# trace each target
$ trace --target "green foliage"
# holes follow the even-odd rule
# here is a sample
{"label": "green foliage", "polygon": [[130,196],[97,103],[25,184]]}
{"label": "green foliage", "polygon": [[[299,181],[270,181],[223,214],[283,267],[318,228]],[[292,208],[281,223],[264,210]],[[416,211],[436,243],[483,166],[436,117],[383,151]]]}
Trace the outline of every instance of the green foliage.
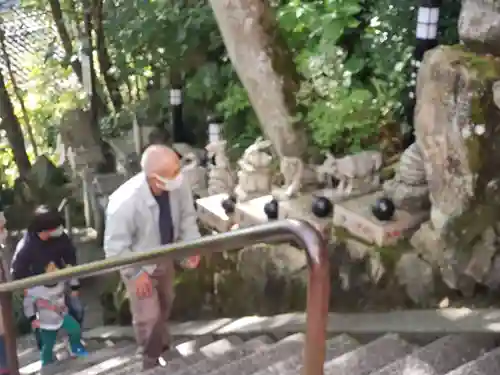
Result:
{"label": "green foliage", "polygon": [[[315,145],[341,152],[354,151],[377,144],[381,125],[404,122],[403,109],[412,80],[411,67],[417,11],[413,1],[379,0],[282,0],[273,4],[282,32],[293,53],[302,81],[298,98]],[[104,0],[103,21],[106,45],[111,64],[109,72],[118,81],[125,104],[123,110],[100,120],[103,136],[113,136],[129,128],[132,122],[132,113],[136,114],[142,124],[164,126],[169,118],[168,88],[176,77],[183,81],[186,123],[200,146],[206,142],[206,115],[217,112],[225,118],[224,134],[236,156],[260,134],[259,124],[246,93],[229,61],[209,3],[204,1],[170,2],[163,0],[138,1]],[[88,100],[75,80],[67,61],[59,61],[52,55],[45,64],[43,54],[27,60],[33,67],[29,87],[23,87],[23,93],[39,144],[43,151],[53,148],[60,115],[68,108],[86,105]],[[456,25],[460,4],[459,0],[453,0],[441,12],[441,44],[451,44],[457,41]],[[60,0],[64,18],[73,40],[73,53],[77,51],[80,43],[76,37],[75,27],[83,16],[81,1]],[[23,0],[23,5],[48,9],[46,2],[39,0]],[[9,153],[0,154],[1,168],[10,168]],[[104,87],[104,80],[100,71],[99,80]],[[95,65],[99,71],[99,64],[95,55]]]}
{"label": "green foliage", "polygon": [[[296,55],[296,60],[304,79],[300,96],[301,102],[308,108],[307,121],[312,128],[314,141],[323,148],[337,148],[339,143],[347,148],[340,151],[356,151],[376,141],[381,125],[395,121],[403,121],[404,94],[411,83],[410,77],[413,48],[415,42],[414,31],[416,23],[416,11],[413,2],[389,0],[366,1],[360,0],[312,0],[307,2],[290,1],[279,9],[280,22]],[[458,1],[453,6],[445,8],[442,17],[447,22],[443,31],[443,43],[453,43],[456,39],[456,33],[450,32],[450,28],[456,29]]]}

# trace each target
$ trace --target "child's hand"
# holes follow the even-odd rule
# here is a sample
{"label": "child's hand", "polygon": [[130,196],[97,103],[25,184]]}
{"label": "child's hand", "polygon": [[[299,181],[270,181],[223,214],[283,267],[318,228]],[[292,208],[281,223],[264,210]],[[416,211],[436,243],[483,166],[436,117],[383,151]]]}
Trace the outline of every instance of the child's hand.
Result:
{"label": "child's hand", "polygon": [[32,321],[31,324],[31,325],[33,329],[37,329],[40,328],[40,321],[37,319],[36,319]]}

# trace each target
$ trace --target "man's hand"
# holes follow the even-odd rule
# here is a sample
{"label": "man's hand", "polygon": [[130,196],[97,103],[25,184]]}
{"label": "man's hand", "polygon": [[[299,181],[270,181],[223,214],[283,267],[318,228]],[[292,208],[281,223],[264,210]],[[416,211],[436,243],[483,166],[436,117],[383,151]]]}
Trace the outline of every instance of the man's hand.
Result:
{"label": "man's hand", "polygon": [[182,267],[186,268],[187,269],[194,269],[198,267],[200,263],[201,259],[201,257],[200,255],[196,255],[194,256],[193,256],[183,259],[181,263]]}
{"label": "man's hand", "polygon": [[152,284],[151,280],[149,276],[146,272],[143,271],[135,280],[136,292],[137,297],[142,298],[146,298],[151,296],[152,294]]}
{"label": "man's hand", "polygon": [[78,297],[79,295],[79,291],[77,290],[72,290],[71,292],[71,296],[74,297]]}
{"label": "man's hand", "polygon": [[31,325],[33,329],[37,329],[40,328],[40,321],[37,319],[36,319],[32,321],[31,324]]}

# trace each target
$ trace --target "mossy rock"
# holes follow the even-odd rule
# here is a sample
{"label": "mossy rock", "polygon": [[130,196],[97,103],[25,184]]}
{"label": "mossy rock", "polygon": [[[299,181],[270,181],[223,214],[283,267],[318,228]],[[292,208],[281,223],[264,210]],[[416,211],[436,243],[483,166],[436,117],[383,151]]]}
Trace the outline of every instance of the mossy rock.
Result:
{"label": "mossy rock", "polygon": [[433,205],[431,218],[437,229],[442,231],[448,243],[465,248],[470,247],[477,236],[500,218],[500,133],[498,129],[500,122],[500,110],[495,104],[493,98],[493,84],[500,80],[500,59],[490,55],[481,55],[470,52],[463,46],[441,46],[427,52],[419,70],[417,85],[417,106],[415,114],[415,131],[417,142],[424,153],[431,200]]}

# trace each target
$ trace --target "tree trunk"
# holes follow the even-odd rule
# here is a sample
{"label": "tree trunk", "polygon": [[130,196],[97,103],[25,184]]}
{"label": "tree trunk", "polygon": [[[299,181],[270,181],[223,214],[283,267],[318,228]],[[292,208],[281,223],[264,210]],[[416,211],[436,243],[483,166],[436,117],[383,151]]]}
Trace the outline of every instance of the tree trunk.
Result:
{"label": "tree trunk", "polygon": [[111,72],[112,66],[106,43],[103,24],[103,0],[93,0],[94,25],[96,36],[96,49],[101,72],[102,74],[114,108],[117,113],[122,109],[123,103],[123,99],[120,92],[120,85]]}
{"label": "tree trunk", "polygon": [[[81,62],[75,55],[72,40],[64,21],[61,5],[59,0],[49,0],[52,16],[56,26],[65,54],[66,59],[71,65],[74,72],[78,78],[79,82],[83,85],[83,75]],[[98,109],[100,116],[105,116],[108,112],[106,104],[100,95],[97,101]],[[101,90],[97,91],[101,93]]]}
{"label": "tree trunk", "polygon": [[24,139],[20,124],[14,112],[14,109],[7,90],[6,87],[3,75],[0,70],[0,113],[2,118],[1,123],[1,128],[5,130],[8,141],[12,149],[14,160],[18,168],[20,177],[26,178],[31,168],[31,165],[27,155]]}
{"label": "tree trunk", "polygon": [[[86,43],[84,52],[90,57],[89,61],[90,91],[90,114],[91,124],[95,141],[102,144],[99,120],[99,104],[100,99],[98,94],[96,85],[97,83],[97,79],[94,66],[93,51],[93,43],[92,32],[93,28],[92,19],[92,11],[90,2],[87,0],[83,0],[82,2],[84,6],[84,30]],[[103,151],[103,156],[104,154],[104,148]]]}
{"label": "tree trunk", "polygon": [[22,96],[19,88],[16,81],[11,62],[10,57],[7,51],[5,43],[5,36],[3,28],[0,28],[0,46],[10,79],[12,83],[13,90],[20,105],[23,116],[24,124],[26,128],[33,150],[35,157],[39,156],[38,155],[38,150],[34,133],[33,128],[31,125],[28,113],[24,103],[24,100]]}
{"label": "tree trunk", "polygon": [[229,56],[236,71],[247,92],[265,135],[271,140],[278,155],[283,156],[292,156],[304,158],[307,154],[308,138],[305,124],[297,119],[298,111],[296,96],[300,86],[299,77],[291,53],[280,32],[274,15],[268,0],[210,0],[220,30]]}

